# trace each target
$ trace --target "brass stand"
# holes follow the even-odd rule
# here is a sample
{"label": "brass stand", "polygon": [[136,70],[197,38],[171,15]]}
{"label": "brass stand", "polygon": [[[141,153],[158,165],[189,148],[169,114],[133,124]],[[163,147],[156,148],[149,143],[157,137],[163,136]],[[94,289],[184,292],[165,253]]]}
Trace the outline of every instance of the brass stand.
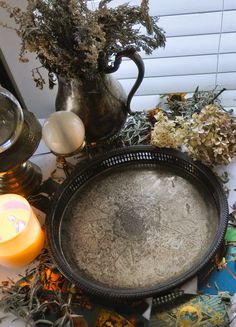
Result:
{"label": "brass stand", "polygon": [[40,185],[42,180],[42,176],[40,168],[36,165],[29,161],[26,162],[17,166],[11,170],[4,172],[0,172],[0,194],[10,193],[14,193],[19,194],[23,196],[27,196],[33,193]]}
{"label": "brass stand", "polygon": [[39,167],[28,160],[37,148],[41,138],[41,126],[34,115],[30,112],[24,109],[24,121],[22,130],[16,142],[11,147],[0,153],[0,194],[13,193],[19,194],[27,197],[29,195],[35,192],[38,187],[39,187],[42,180],[42,175]]}

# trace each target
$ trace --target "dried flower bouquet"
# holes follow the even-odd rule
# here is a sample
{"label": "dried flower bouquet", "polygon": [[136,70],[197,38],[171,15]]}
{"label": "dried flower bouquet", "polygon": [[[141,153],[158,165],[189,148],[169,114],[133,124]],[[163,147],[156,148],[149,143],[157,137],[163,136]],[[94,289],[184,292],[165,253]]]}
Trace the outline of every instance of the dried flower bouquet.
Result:
{"label": "dried flower bouquet", "polygon": [[151,134],[151,143],[159,147],[184,148],[194,160],[198,160],[209,166],[220,164],[227,164],[231,162],[232,158],[236,156],[236,121],[232,113],[225,111],[217,97],[219,95],[213,91],[201,92],[197,89],[191,98],[186,99],[186,94],[174,94],[166,97],[167,102],[159,108],[155,109],[154,116],[156,120],[154,127]]}
{"label": "dried flower bouquet", "polygon": [[[49,72],[49,77],[50,87],[54,85],[53,73],[68,78],[72,78],[80,76],[92,76],[96,71],[101,71],[110,64],[111,57],[118,52],[127,48],[132,47],[138,51],[142,49],[148,54],[158,47],[165,45],[165,37],[163,32],[157,25],[158,18],[149,16],[149,0],[140,0],[140,6],[131,6],[127,4],[120,5],[115,8],[107,7],[112,0],[101,0],[95,9],[95,1],[90,1],[90,6],[94,8],[90,9],[87,0],[27,0],[27,7],[25,12],[19,8],[10,6],[7,1],[0,1],[0,7],[4,8],[14,20],[16,24],[16,30],[22,41],[19,59],[26,62],[26,56],[27,51],[36,53],[41,63]],[[45,82],[42,77],[39,70],[37,68],[34,72],[34,78],[36,85],[42,88]],[[1,23],[2,27],[7,24]]]}

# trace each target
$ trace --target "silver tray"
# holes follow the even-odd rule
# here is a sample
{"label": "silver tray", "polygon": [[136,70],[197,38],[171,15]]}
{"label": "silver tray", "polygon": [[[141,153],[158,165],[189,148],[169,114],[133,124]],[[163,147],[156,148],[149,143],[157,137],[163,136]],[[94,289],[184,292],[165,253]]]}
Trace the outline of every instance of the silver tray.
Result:
{"label": "silver tray", "polygon": [[49,243],[54,258],[60,270],[72,281],[90,293],[107,297],[116,297],[133,298],[156,295],[179,285],[197,273],[213,256],[222,242],[227,222],[227,203],[222,189],[214,175],[209,169],[192,161],[182,153],[168,149],[155,149],[144,145],[115,151],[89,163],[84,167],[78,166],[73,174],[63,186],[55,200],[52,213],[48,217],[47,224]]}

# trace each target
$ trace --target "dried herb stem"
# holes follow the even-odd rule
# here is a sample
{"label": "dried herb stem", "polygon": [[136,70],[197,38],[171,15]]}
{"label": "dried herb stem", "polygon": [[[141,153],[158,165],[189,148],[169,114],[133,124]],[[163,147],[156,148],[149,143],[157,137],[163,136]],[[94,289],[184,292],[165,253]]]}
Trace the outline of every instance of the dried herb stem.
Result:
{"label": "dried herb stem", "polygon": [[[93,10],[89,9],[89,2],[86,0],[66,0],[62,1],[48,0],[27,0],[27,6],[26,11],[22,11],[20,8],[11,6],[5,1],[0,1],[0,7],[4,9],[15,22],[17,26],[16,30],[22,41],[21,46],[20,57],[21,61],[26,61],[26,55],[27,51],[36,53],[38,58],[43,66],[49,71],[49,83],[52,72],[67,79],[82,77],[92,78],[97,73],[103,73],[109,65],[112,57],[117,53],[127,48],[133,47],[138,51],[143,50],[148,54],[159,47],[165,45],[165,38],[163,30],[158,25],[158,18],[149,16],[149,0],[141,0],[140,6],[131,6],[126,3],[113,8],[108,7],[110,0],[99,1],[98,7]],[[38,77],[33,76],[36,85],[41,89],[45,83],[37,68],[36,70]],[[53,87],[54,83],[50,83],[50,87]],[[6,26],[2,22],[1,26]]]}
{"label": "dried herb stem", "polygon": [[[4,309],[5,312],[13,313],[17,318],[25,320],[26,326],[34,326],[41,322],[48,325],[61,327],[63,326],[74,327],[73,319],[80,316],[73,314],[71,302],[73,294],[70,291],[74,286],[67,281],[65,279],[55,268],[55,266],[46,249],[39,257],[38,265],[26,272],[24,276],[18,276],[22,279],[15,283],[13,282],[8,286],[6,285],[1,287],[1,291],[3,296],[0,302],[0,307]],[[51,310],[57,313],[57,318],[52,321],[45,318],[45,315]],[[59,285],[69,290],[63,295],[62,291]],[[49,289],[51,293],[47,293]],[[4,315],[1,319],[4,319]]]}

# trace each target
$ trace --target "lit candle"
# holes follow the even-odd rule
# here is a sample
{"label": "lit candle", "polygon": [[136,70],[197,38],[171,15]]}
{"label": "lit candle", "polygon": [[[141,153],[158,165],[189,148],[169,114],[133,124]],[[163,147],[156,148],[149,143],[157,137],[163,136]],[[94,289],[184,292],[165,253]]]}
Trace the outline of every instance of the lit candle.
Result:
{"label": "lit candle", "polygon": [[6,194],[4,195],[0,195],[0,264],[10,267],[24,266],[31,262],[31,261],[37,257],[44,245],[44,233],[34,213],[27,200],[22,197],[22,196],[14,194]]}

